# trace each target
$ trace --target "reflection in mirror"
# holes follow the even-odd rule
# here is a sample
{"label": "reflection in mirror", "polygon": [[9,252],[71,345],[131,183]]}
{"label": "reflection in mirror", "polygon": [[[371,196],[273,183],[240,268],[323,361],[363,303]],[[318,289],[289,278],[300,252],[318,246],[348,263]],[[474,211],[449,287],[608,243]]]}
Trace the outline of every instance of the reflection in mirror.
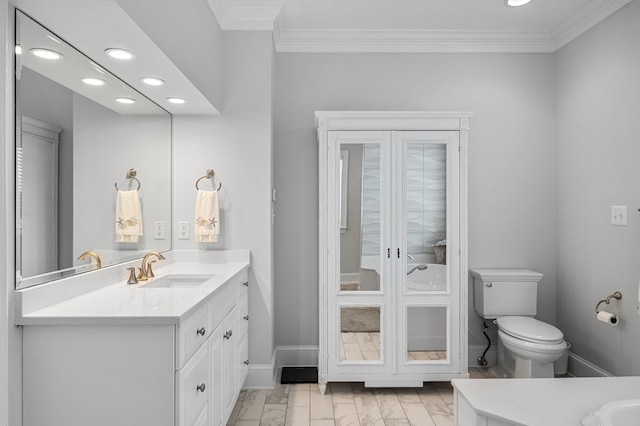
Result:
{"label": "reflection in mirror", "polygon": [[340,233],[340,291],[380,291],[381,251],[381,182],[380,178],[381,162],[381,149],[379,144],[371,143],[359,144],[340,144],[341,158],[348,160],[348,166],[341,168],[346,175],[342,181],[347,182],[346,199],[347,227]]}
{"label": "reflection in mirror", "polygon": [[407,337],[407,351],[406,362],[424,362],[445,361],[448,359],[447,350],[447,307],[418,307],[412,306],[407,308]]}
{"label": "reflection in mirror", "polygon": [[[105,266],[136,258],[149,249],[164,251],[171,250],[170,234],[154,239],[154,222],[170,225],[171,195],[171,118],[168,113],[125,84],[101,66],[25,15],[17,10],[16,17],[16,229],[16,288],[22,288],[98,268],[99,261]],[[120,189],[133,191],[140,204],[139,217],[117,217],[115,182]],[[138,227],[135,238],[118,238],[119,225],[135,223]],[[130,169],[135,169],[142,185],[139,191],[135,191],[137,185],[125,176]],[[60,54],[57,60],[34,55],[37,48]],[[114,101],[118,96],[136,100],[131,105]],[[93,85],[82,82],[84,77],[91,77]],[[92,251],[97,256],[81,256],[86,251]]]}
{"label": "reflection in mirror", "polygon": [[406,289],[410,291],[445,291],[447,287],[446,246],[446,165],[446,144],[416,142],[406,143],[405,156],[405,203],[406,209],[405,224],[407,247]]}
{"label": "reflection in mirror", "polygon": [[369,306],[365,307],[340,307],[340,359],[346,361],[377,361],[381,360],[381,339],[380,326],[381,308],[378,306]]}

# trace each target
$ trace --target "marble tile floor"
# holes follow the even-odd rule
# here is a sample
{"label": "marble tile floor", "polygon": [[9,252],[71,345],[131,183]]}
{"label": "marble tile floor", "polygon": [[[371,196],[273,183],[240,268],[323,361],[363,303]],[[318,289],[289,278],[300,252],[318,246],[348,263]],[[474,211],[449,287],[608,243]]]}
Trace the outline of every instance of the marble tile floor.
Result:
{"label": "marble tile floor", "polygon": [[[422,388],[365,388],[362,383],[329,383],[325,395],[321,395],[317,384],[277,384],[273,390],[250,390],[242,391],[227,426],[380,426],[450,426],[455,424],[453,416],[453,392],[449,382],[425,383]],[[485,369],[470,369],[471,378],[491,378],[491,374]]]}

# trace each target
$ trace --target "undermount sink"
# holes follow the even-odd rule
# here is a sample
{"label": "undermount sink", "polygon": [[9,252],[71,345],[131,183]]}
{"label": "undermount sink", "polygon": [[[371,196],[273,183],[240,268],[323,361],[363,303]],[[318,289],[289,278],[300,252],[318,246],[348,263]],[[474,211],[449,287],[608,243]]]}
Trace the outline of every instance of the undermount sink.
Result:
{"label": "undermount sink", "polygon": [[605,404],[596,411],[584,418],[582,422],[583,426],[636,426],[640,418],[640,399],[630,399],[626,400],[613,401]]}
{"label": "undermount sink", "polygon": [[140,286],[139,288],[179,288],[196,287],[201,285],[215,275],[213,274],[169,274],[164,276],[156,278]]}

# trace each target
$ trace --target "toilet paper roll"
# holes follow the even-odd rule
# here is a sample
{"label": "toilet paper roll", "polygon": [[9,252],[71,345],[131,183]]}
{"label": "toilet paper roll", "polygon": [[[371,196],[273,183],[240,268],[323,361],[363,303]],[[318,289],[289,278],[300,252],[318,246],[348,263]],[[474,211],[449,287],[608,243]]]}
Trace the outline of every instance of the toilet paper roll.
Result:
{"label": "toilet paper roll", "polygon": [[597,314],[597,318],[598,320],[609,324],[613,326],[617,325],[619,321],[616,315],[609,312],[603,311],[599,311]]}

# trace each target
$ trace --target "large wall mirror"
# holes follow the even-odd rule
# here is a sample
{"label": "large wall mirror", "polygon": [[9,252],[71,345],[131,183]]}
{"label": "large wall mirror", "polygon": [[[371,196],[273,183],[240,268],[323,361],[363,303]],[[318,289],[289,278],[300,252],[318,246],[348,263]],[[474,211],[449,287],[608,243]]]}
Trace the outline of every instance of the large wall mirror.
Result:
{"label": "large wall mirror", "polygon": [[96,256],[100,257],[102,267],[137,258],[150,249],[164,251],[171,250],[171,115],[110,73],[96,61],[84,55],[55,34],[18,10],[16,22],[16,289],[23,288],[99,268]]}

